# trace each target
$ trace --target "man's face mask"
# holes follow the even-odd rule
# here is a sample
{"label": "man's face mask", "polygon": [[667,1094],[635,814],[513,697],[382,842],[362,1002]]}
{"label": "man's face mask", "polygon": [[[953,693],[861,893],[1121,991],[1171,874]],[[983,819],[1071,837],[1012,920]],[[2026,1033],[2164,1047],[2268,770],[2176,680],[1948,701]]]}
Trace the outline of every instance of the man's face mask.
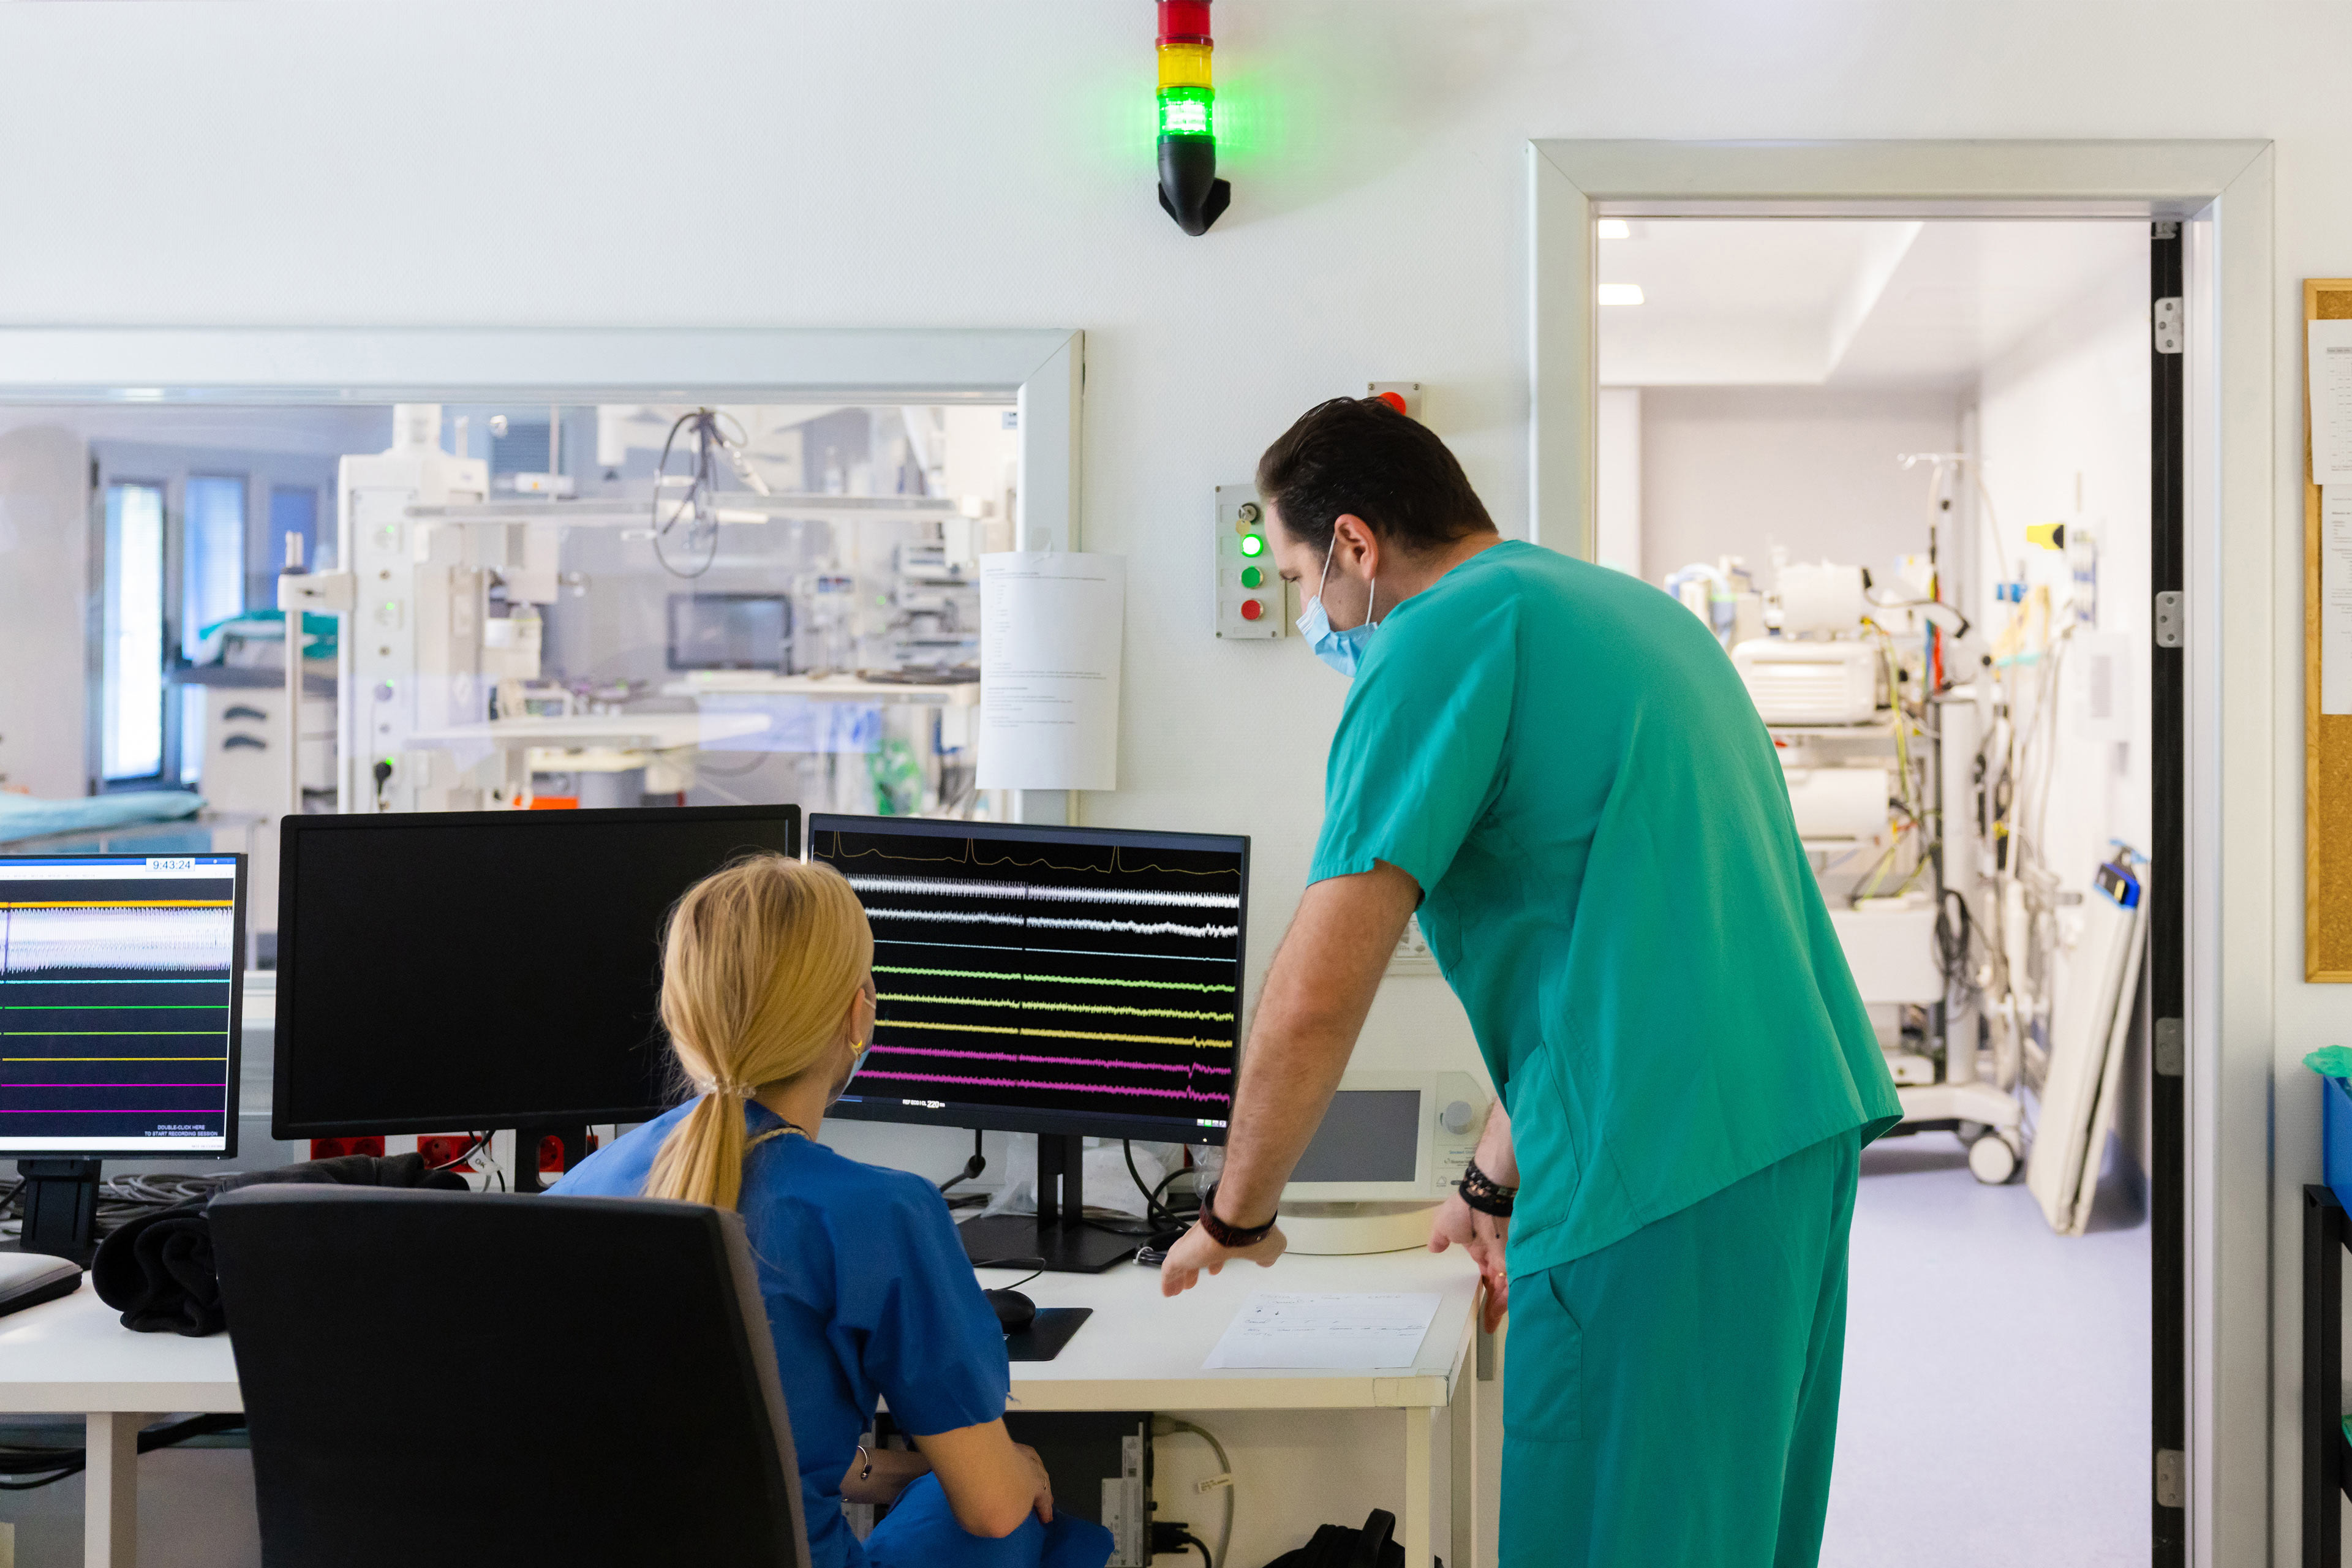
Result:
{"label": "man's face mask", "polygon": [[1296,625],[1316,656],[1328,666],[1349,679],[1356,674],[1378,625],[1370,613],[1377,602],[1377,584],[1375,580],[1364,624],[1343,631],[1332,628],[1322,601],[1323,589],[1328,585],[1328,569],[1338,538],[1335,527],[1317,593],[1309,601]]}

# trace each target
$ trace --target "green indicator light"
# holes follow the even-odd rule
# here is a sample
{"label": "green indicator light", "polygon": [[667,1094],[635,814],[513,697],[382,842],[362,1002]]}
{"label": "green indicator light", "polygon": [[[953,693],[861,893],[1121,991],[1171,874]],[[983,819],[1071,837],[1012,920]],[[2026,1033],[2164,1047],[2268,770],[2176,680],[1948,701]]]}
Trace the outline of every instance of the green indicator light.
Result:
{"label": "green indicator light", "polygon": [[1265,542],[1263,536],[1254,533],[1244,536],[1240,542],[1240,551],[1246,557],[1255,557],[1264,553],[1265,549]]}
{"label": "green indicator light", "polygon": [[1243,586],[1249,589],[1258,589],[1263,584],[1264,578],[1260,570],[1255,566],[1244,567],[1241,575]]}
{"label": "green indicator light", "polygon": [[1213,89],[1206,87],[1171,87],[1159,91],[1159,135],[1163,136],[1213,137]]}

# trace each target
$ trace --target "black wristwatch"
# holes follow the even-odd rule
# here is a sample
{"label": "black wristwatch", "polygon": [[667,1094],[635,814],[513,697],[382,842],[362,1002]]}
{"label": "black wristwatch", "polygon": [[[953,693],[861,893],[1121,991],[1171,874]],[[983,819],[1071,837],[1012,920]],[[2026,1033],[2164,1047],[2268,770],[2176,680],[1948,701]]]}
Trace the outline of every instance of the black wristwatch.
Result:
{"label": "black wristwatch", "polygon": [[1215,1213],[1214,1206],[1217,1186],[1213,1184],[1202,1195],[1199,1224],[1222,1247],[1235,1250],[1247,1248],[1265,1239],[1274,1230],[1278,1214],[1261,1226],[1250,1227],[1235,1226],[1223,1220]]}

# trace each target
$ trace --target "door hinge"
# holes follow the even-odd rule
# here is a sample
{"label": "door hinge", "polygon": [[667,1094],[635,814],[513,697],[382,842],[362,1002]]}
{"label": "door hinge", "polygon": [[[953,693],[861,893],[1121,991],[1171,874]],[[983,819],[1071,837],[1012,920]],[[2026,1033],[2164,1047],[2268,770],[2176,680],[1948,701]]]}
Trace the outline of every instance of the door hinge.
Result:
{"label": "door hinge", "polygon": [[2185,641],[2185,595],[2182,590],[2158,592],[2154,598],[2155,645],[2161,648],[2181,648]]}
{"label": "door hinge", "polygon": [[2176,1078],[2183,1076],[2185,1069],[2185,1033],[2182,1019],[2175,1017],[2159,1017],[2154,1020],[2153,1034],[2154,1071],[2159,1076]]}
{"label": "door hinge", "polygon": [[2156,1500],[2158,1506],[2172,1509],[2185,1509],[2187,1499],[2187,1480],[2185,1451],[2174,1448],[2159,1448],[2155,1454],[2155,1486]]}
{"label": "door hinge", "polygon": [[2168,297],[2154,300],[2154,344],[2156,353],[2170,355],[2183,353],[2185,339],[2183,300],[2179,297]]}

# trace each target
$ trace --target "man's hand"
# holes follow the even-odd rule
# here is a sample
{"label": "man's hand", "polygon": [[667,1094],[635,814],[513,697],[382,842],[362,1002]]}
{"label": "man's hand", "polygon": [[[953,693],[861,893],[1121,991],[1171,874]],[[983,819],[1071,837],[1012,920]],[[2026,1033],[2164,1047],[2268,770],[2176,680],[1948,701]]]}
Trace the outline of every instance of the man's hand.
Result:
{"label": "man's hand", "polygon": [[1202,1273],[1217,1274],[1228,1261],[1245,1260],[1269,1268],[1286,1248],[1286,1241],[1278,1226],[1248,1248],[1232,1249],[1220,1245],[1197,1222],[1170,1250],[1160,1270],[1163,1296],[1171,1297],[1193,1286]]}
{"label": "man's hand", "polygon": [[1454,1244],[1464,1246],[1478,1267],[1486,1289],[1484,1328],[1490,1334],[1497,1331],[1507,1310],[1508,1279],[1504,1263],[1509,1222],[1471,1208],[1456,1190],[1443,1203],[1435,1217],[1428,1248],[1440,1254]]}
{"label": "man's hand", "polygon": [[1027,1445],[1015,1443],[1013,1447],[1034,1475],[1035,1493],[1032,1506],[1034,1515],[1041,1523],[1051,1524],[1054,1515],[1054,1502],[1050,1479],[1036,1449]]}

